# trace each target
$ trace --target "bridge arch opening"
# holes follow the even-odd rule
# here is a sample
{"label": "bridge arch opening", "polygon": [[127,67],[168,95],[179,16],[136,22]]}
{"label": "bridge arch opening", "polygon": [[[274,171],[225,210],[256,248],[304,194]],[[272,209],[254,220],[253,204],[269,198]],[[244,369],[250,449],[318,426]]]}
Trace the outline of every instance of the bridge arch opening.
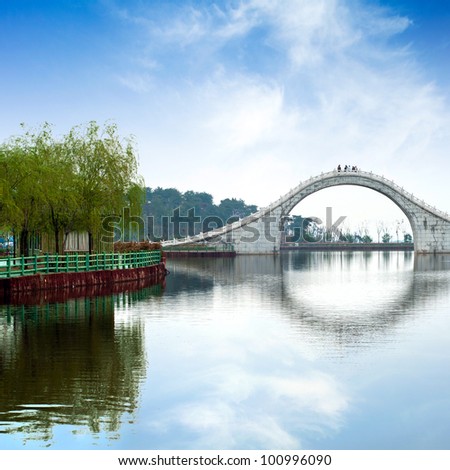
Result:
{"label": "bridge arch opening", "polygon": [[450,253],[450,218],[448,214],[432,206],[405,190],[394,182],[371,172],[360,171],[344,172],[333,170],[302,182],[297,186],[268,206],[261,208],[254,213],[235,222],[213,230],[180,240],[164,241],[163,246],[198,243],[213,242],[233,244],[237,253],[247,253],[262,254],[279,252],[282,241],[282,231],[285,223],[294,208],[304,199],[317,192],[328,188],[340,186],[364,187],[382,194],[388,198],[400,208],[410,225],[416,253],[425,254]]}
{"label": "bridge arch opening", "polygon": [[336,229],[351,241],[366,239],[366,241],[380,242],[387,241],[400,243],[413,240],[413,230],[407,213],[395,202],[387,196],[374,189],[356,185],[339,185],[320,189],[302,198],[289,212],[291,224],[296,220],[295,216],[321,221],[324,229],[329,225],[337,224]]}

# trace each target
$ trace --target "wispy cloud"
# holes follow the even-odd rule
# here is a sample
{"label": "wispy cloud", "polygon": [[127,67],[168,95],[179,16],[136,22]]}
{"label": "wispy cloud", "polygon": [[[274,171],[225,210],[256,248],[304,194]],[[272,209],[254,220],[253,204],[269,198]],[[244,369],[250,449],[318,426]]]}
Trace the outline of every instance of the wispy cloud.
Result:
{"label": "wispy cloud", "polygon": [[138,73],[133,73],[129,72],[124,75],[117,75],[117,79],[120,84],[134,92],[139,93],[146,93],[151,90],[152,78],[150,74]]}
{"label": "wispy cloud", "polygon": [[148,423],[148,427],[156,432],[176,430],[180,440],[176,443],[182,448],[187,445],[182,436],[189,436],[189,447],[207,449],[221,448],[225,449],[240,448],[261,448],[282,449],[303,448],[309,444],[301,440],[306,436],[312,439],[325,433],[333,433],[341,426],[343,415],[349,407],[349,400],[335,380],[324,374],[316,373],[301,377],[288,376],[282,377],[269,374],[261,376],[243,372],[241,368],[229,366],[208,371],[209,383],[215,384],[195,398],[184,400],[160,415],[154,416]]}
{"label": "wispy cloud", "polygon": [[[183,182],[171,173],[172,186],[202,180],[194,189],[205,189],[220,197],[234,195],[264,205],[304,177],[334,166],[341,158],[383,173],[388,169],[407,186],[418,183],[412,170],[423,165],[423,155],[429,152],[449,171],[449,164],[444,158],[445,147],[450,141],[447,103],[437,88],[421,69],[409,45],[393,39],[409,28],[413,21],[389,10],[356,0],[296,0],[289,3],[289,9],[283,1],[254,0],[243,2],[219,2],[201,7],[191,3],[168,7],[164,10],[134,8],[132,1],[121,8],[123,20],[139,25],[141,60],[153,63],[153,70],[133,66],[133,72],[120,74],[120,82],[129,88],[148,94],[148,100],[164,110],[170,127],[146,134],[140,141],[143,154],[150,151],[163,157],[160,163],[151,162],[151,167],[159,166],[161,176],[168,158],[182,166],[187,159],[190,165],[181,175]],[[233,193],[221,181],[233,182],[237,192]],[[261,179],[260,184],[252,178],[256,172]],[[429,187],[429,197],[438,197]],[[177,136],[176,142],[171,139],[175,128]],[[282,171],[274,172],[273,165],[277,165]],[[271,181],[269,192],[264,181]]]}

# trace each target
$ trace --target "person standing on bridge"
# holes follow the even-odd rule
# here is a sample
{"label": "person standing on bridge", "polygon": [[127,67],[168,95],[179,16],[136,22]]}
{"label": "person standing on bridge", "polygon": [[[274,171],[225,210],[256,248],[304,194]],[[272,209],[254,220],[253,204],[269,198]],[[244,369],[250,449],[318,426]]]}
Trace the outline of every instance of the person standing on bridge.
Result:
{"label": "person standing on bridge", "polygon": [[340,163],[337,167],[337,171],[340,172],[341,172],[341,167]]}

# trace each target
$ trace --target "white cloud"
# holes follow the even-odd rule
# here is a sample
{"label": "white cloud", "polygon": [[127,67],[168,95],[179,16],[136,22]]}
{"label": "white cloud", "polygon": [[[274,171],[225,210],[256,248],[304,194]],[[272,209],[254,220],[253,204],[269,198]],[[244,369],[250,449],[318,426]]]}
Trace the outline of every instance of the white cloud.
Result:
{"label": "white cloud", "polygon": [[303,377],[289,376],[280,377],[269,374],[259,375],[246,372],[237,366],[220,368],[216,366],[214,370],[207,371],[210,387],[198,396],[175,405],[172,410],[165,410],[164,416],[153,416],[148,424],[149,428],[164,430],[177,429],[179,435],[189,435],[191,448],[209,449],[214,448],[260,448],[283,449],[302,448],[301,437],[308,435],[311,439],[320,434],[335,431],[341,424],[342,416],[348,408],[349,402],[338,383],[328,375],[316,373]]}
{"label": "white cloud", "polygon": [[[289,9],[283,1],[254,0],[235,4],[219,3],[211,7],[171,9],[164,22],[157,23],[139,12],[149,42],[141,58],[151,62],[153,70],[142,68],[142,81],[136,73],[120,75],[121,83],[148,96],[141,106],[159,110],[157,118],[147,111],[140,117],[158,121],[153,132],[151,124],[136,132],[143,157],[142,169],[149,184],[210,191],[215,197],[243,197],[249,202],[265,205],[304,178],[330,169],[340,162],[348,162],[392,177],[400,184],[446,209],[448,197],[437,189],[450,169],[446,156],[450,138],[450,120],[446,99],[425,75],[408,45],[395,45],[390,39],[408,29],[412,20],[363,2],[340,0],[300,0],[289,2]],[[430,161],[438,162],[441,170],[438,184],[429,186],[416,176],[419,170],[431,175]],[[150,72],[154,83],[148,86]],[[130,8],[126,17],[133,16]]]}
{"label": "white cloud", "polygon": [[117,80],[124,86],[134,92],[139,93],[146,93],[151,90],[152,78],[149,74],[137,73],[128,73],[124,75],[118,75]]}
{"label": "white cloud", "polygon": [[313,65],[322,61],[324,57],[347,47],[356,41],[359,36],[349,29],[346,24],[347,11],[342,6],[342,2],[323,0],[308,2],[297,0],[290,3],[289,8],[282,2],[269,2],[256,0],[253,4],[264,14],[265,20],[272,24],[274,39],[280,42],[287,51],[290,58],[296,66]]}
{"label": "white cloud", "polygon": [[[209,88],[209,100],[213,103],[206,118],[206,129],[214,135],[214,139],[229,152],[242,152],[261,144],[266,144],[274,138],[278,138],[281,133],[287,134],[296,124],[297,116],[284,110],[284,94],[282,89],[275,84],[264,83],[256,80],[249,80],[245,78],[228,83],[214,83]],[[223,90],[226,90],[226,100],[223,99]]]}

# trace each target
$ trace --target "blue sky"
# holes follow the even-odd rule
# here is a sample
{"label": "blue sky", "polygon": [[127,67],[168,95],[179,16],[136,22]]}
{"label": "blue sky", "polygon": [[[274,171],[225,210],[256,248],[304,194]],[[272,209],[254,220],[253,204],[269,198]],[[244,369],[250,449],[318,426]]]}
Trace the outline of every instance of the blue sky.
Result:
{"label": "blue sky", "polygon": [[[115,120],[122,135],[135,135],[138,145],[141,172],[148,186],[159,186],[210,192],[218,203],[223,197],[236,197],[264,207],[307,177],[332,169],[338,163],[351,163],[394,179],[398,184],[443,210],[450,211],[448,182],[450,137],[450,1],[338,0],[160,1],[132,0],[0,0],[0,51],[2,67],[0,77],[0,140],[20,132],[21,121],[33,127],[47,121],[54,125],[56,134],[66,132],[71,126],[91,121]],[[390,204],[368,192],[338,188],[340,192],[319,193],[297,212],[319,211],[332,202],[336,213],[365,217],[369,206],[373,212],[372,218],[380,218]],[[392,211],[393,219],[402,216]]]}

